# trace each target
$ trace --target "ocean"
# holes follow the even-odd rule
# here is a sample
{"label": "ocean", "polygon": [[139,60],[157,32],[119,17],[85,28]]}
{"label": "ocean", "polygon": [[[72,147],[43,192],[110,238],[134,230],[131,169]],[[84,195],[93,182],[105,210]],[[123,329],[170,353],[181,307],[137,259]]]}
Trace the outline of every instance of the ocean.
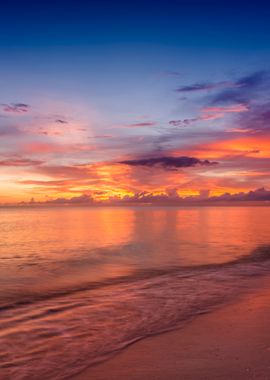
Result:
{"label": "ocean", "polygon": [[270,270],[270,207],[118,207],[28,207],[0,208],[0,380],[27,380],[66,379],[92,365],[110,357],[132,343],[142,338],[180,327],[199,314],[206,313],[252,289],[256,284],[257,279],[268,274]]}

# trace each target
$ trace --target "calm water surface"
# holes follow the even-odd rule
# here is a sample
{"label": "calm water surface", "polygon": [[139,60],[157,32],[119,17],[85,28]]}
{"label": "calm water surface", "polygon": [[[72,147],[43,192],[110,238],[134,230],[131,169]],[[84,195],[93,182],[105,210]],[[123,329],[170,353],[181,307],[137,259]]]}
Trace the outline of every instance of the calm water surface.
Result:
{"label": "calm water surface", "polygon": [[236,296],[241,290],[249,287],[255,275],[267,274],[269,270],[270,221],[270,207],[139,208],[96,208],[0,208],[0,346],[0,379],[64,379],[90,365],[111,355],[131,342],[152,334],[178,327],[186,320]]}

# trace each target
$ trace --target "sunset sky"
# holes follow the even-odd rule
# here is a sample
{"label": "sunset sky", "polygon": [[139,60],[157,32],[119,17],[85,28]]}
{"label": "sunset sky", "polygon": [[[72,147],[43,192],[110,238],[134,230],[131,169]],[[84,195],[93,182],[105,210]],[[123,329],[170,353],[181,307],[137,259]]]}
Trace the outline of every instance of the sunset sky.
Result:
{"label": "sunset sky", "polygon": [[236,6],[234,2],[163,2],[88,1],[86,5],[73,1],[39,2],[15,2],[1,5],[0,46],[0,203],[27,202],[33,198],[37,201],[46,202],[60,198],[71,199],[92,197],[96,200],[116,199],[125,197],[138,198],[146,195],[157,196],[164,194],[169,197],[199,195],[214,196],[226,193],[246,192],[264,187],[270,191],[270,22],[270,6],[255,3]]}

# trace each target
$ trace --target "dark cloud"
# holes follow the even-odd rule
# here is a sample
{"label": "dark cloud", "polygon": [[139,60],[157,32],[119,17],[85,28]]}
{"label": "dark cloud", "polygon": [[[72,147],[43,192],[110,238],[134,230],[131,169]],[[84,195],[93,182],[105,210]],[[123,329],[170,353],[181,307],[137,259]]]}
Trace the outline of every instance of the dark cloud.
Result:
{"label": "dark cloud", "polygon": [[156,124],[157,123],[150,121],[152,122],[143,122],[131,124],[127,125],[130,127],[144,127],[155,126]]}
{"label": "dark cloud", "polygon": [[248,76],[243,77],[235,81],[233,88],[226,90],[221,91],[212,98],[211,104],[221,104],[234,103],[249,104],[252,99],[261,91],[265,91],[269,85],[269,74],[264,71],[260,71],[252,74]]}
{"label": "dark cloud", "polygon": [[214,165],[218,163],[216,162],[211,162],[207,160],[201,160],[197,158],[184,156],[178,157],[174,157],[164,156],[162,157],[150,158],[134,160],[127,160],[119,162],[119,163],[132,166],[145,166],[149,167],[158,166],[165,168],[178,168],[193,167],[199,165],[203,166]]}
{"label": "dark cloud", "polygon": [[246,76],[245,76],[233,81],[211,82],[200,82],[193,84],[180,87],[175,91],[180,92],[200,92],[214,90],[218,91],[211,99],[210,104],[225,104],[232,103],[245,104],[249,104],[252,99],[261,91],[269,90],[270,81],[269,73],[266,71],[258,71]]}
{"label": "dark cloud", "polygon": [[216,112],[218,113],[203,114],[197,117],[193,118],[188,118],[180,120],[173,120],[169,121],[169,125],[171,125],[175,127],[185,127],[193,124],[200,121],[209,121],[218,119],[223,117],[222,113]]}
{"label": "dark cloud", "polygon": [[[177,189],[172,189],[158,195],[147,191],[143,191],[137,192],[133,195],[127,195],[121,198],[117,196],[110,197],[106,202],[110,204],[128,204],[132,203],[143,204],[169,204],[173,205],[177,204],[181,205],[192,204],[200,205],[211,204],[222,202],[234,203],[235,202],[270,202],[270,191],[263,187],[252,191],[246,192],[240,192],[235,194],[225,193],[218,196],[209,196],[210,191],[208,189],[200,191],[198,195],[195,195],[184,197],[178,195]],[[84,194],[67,199],[63,197],[48,200],[40,204],[70,205],[78,204],[93,205],[100,203],[94,200],[93,194],[97,195],[98,193],[103,194],[103,192],[93,192],[92,195]],[[32,200],[28,203],[37,203]]]}
{"label": "dark cloud", "polygon": [[250,94],[249,94],[245,91],[242,90],[238,91],[240,90],[233,91],[235,90],[231,90],[229,91],[225,91],[220,93],[213,98],[211,104],[220,104],[235,103],[248,104],[250,100]]}
{"label": "dark cloud", "polygon": [[246,193],[242,192],[235,194],[226,193],[216,197],[211,197],[210,200],[231,201],[270,201],[270,191],[265,189],[266,188],[259,188],[259,189],[252,191],[250,191]]}
{"label": "dark cloud", "polygon": [[169,125],[176,127],[180,127],[189,126],[187,125],[191,124],[191,120],[196,121],[197,121],[197,118],[195,118],[191,119],[177,120],[173,120],[169,121]]}
{"label": "dark cloud", "polygon": [[257,87],[258,85],[263,84],[266,78],[267,76],[268,78],[268,73],[265,71],[259,71],[252,74],[241,78],[237,81],[236,82],[236,87]]}
{"label": "dark cloud", "polygon": [[30,106],[26,104],[22,103],[14,103],[10,104],[1,104],[2,108],[2,109],[4,112],[15,113],[25,113],[29,111],[30,110]]}
{"label": "dark cloud", "polygon": [[175,127],[186,127],[191,125],[199,121],[203,121],[216,119],[217,117],[214,116],[210,117],[212,115],[203,115],[193,118],[188,118],[180,120],[173,120],[169,121],[169,125],[171,125]]}
{"label": "dark cloud", "polygon": [[262,104],[257,106],[253,106],[248,113],[241,115],[241,116],[238,121],[238,125],[239,127],[245,129],[243,130],[248,130],[256,132],[264,132],[269,131],[270,133],[270,102],[268,103]]}
{"label": "dark cloud", "polygon": [[178,92],[189,92],[206,91],[218,89],[220,88],[233,87],[235,86],[234,83],[226,81],[222,81],[224,82],[218,82],[214,83],[208,82],[203,82],[192,84],[193,85],[182,86],[175,90]]}
{"label": "dark cloud", "polygon": [[132,196],[126,196],[120,199],[111,198],[112,203],[116,201],[116,202],[121,203],[131,203],[154,204],[158,204],[162,203],[167,204],[209,204],[219,202],[241,202],[264,201],[270,201],[270,192],[264,188],[259,188],[259,189],[252,191],[246,193],[242,192],[234,194],[226,193],[222,194],[219,196],[209,196],[210,192],[209,190],[201,190],[198,195],[188,196],[183,198],[179,196],[176,189],[157,195],[150,192],[144,191],[136,193]]}
{"label": "dark cloud", "polygon": [[55,120],[56,123],[63,124],[68,124],[68,121],[62,120],[63,119],[59,119]]}
{"label": "dark cloud", "polygon": [[[174,202],[178,202],[183,200],[183,198],[180,198],[176,192],[170,192],[162,194],[153,194],[150,192],[145,191],[141,191],[141,192],[136,193],[132,196],[126,196],[121,199],[117,198],[120,203],[133,203],[152,204],[166,203],[166,204]],[[112,201],[117,201],[117,199],[112,199]]]}

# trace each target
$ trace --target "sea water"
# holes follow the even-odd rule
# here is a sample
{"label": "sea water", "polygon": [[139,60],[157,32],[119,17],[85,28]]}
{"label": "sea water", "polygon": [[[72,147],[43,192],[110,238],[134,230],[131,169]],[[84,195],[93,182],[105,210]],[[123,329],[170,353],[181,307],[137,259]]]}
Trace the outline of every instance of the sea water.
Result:
{"label": "sea water", "polygon": [[0,379],[6,380],[29,379],[65,379],[94,364],[111,356],[131,343],[148,336],[179,327],[191,319],[231,300],[253,287],[254,279],[270,273],[270,207],[191,207],[187,208],[165,207],[21,207],[21,208],[0,208]]}

